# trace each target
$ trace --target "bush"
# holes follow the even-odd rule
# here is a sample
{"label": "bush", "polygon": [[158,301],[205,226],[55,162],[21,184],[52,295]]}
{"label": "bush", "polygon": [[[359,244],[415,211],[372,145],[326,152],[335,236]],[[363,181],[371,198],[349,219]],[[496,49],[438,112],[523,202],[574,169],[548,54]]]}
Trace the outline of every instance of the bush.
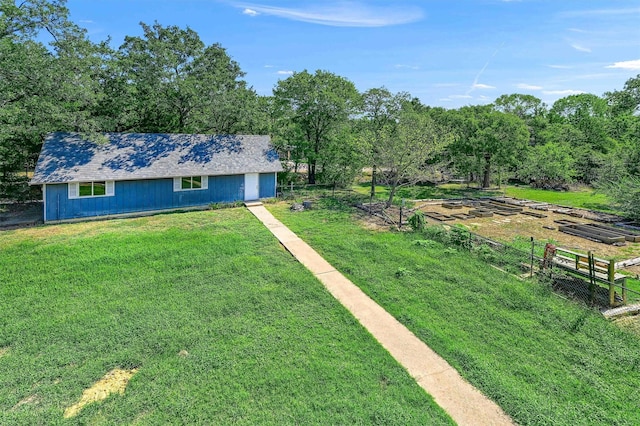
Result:
{"label": "bush", "polygon": [[408,222],[410,226],[414,232],[419,232],[424,230],[426,223],[425,217],[423,212],[418,210],[410,217],[409,216]]}

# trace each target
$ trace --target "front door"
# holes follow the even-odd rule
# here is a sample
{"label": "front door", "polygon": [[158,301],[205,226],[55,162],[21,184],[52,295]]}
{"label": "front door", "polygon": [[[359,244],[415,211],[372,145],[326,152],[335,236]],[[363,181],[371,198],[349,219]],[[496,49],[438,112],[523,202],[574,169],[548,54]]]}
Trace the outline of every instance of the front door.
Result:
{"label": "front door", "polygon": [[245,190],[244,200],[247,201],[259,200],[259,173],[249,173],[245,175],[245,180],[244,184]]}

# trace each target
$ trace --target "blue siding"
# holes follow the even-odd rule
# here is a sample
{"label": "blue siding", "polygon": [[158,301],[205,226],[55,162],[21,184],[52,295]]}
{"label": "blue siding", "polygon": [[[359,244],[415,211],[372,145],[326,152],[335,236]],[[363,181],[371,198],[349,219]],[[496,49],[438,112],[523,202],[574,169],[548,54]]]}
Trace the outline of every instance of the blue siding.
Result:
{"label": "blue siding", "polygon": [[173,179],[161,179],[130,181],[115,181],[115,196],[89,198],[69,199],[67,184],[46,185],[46,202],[45,209],[47,221],[129,213],[169,209],[177,209],[183,207],[203,206],[215,202],[227,202],[240,201],[244,199],[244,175],[232,175],[230,176],[209,176],[207,190],[180,191],[174,192],[173,187]]}
{"label": "blue siding", "polygon": [[276,173],[261,173],[259,176],[259,198],[271,198],[276,196]]}

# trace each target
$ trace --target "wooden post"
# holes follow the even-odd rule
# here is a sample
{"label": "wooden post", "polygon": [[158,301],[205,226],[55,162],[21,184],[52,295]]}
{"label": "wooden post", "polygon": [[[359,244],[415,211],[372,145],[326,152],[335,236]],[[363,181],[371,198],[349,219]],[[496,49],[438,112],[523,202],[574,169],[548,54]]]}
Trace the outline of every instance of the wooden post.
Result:
{"label": "wooden post", "polygon": [[534,259],[534,237],[532,236],[530,237],[531,241],[531,249],[530,268],[530,277],[533,277]]}
{"label": "wooden post", "polygon": [[609,301],[610,307],[615,307],[615,264],[613,260],[609,261],[608,269],[609,291]]}
{"label": "wooden post", "polygon": [[593,254],[590,250],[588,253],[589,279],[590,277],[589,289],[589,293],[590,301],[592,304],[595,300],[596,291],[595,276],[595,262]]}

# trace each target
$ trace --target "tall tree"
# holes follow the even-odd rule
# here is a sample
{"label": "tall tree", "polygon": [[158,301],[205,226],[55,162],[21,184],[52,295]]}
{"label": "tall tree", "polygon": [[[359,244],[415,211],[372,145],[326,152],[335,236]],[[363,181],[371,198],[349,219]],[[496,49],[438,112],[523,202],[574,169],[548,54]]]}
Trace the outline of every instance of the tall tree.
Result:
{"label": "tall tree", "polygon": [[301,139],[288,141],[288,145],[293,145],[303,152],[308,166],[308,182],[312,184],[316,183],[317,165],[322,163],[322,158],[330,144],[331,140],[348,122],[349,117],[359,109],[360,96],[353,83],[348,80],[327,71],[318,70],[312,75],[307,70],[295,73],[286,79],[279,81],[273,92],[279,114],[280,121],[289,122],[296,127],[298,131],[292,131],[289,127],[289,134],[298,134]]}
{"label": "tall tree", "polygon": [[[141,22],[143,37],[128,36],[119,50],[111,84],[122,90],[127,102],[116,103],[126,120],[125,129],[147,132],[188,132],[231,133],[247,129],[244,104],[254,102],[255,93],[246,88],[246,83],[240,79],[245,76],[237,63],[231,59],[220,45],[205,46],[196,32],[189,28],[183,29],[176,26],[165,27],[156,22],[151,26]],[[126,84],[130,85],[130,89],[123,89]],[[135,108],[127,107],[131,102]]]}
{"label": "tall tree", "polygon": [[511,94],[509,95],[503,95],[497,98],[494,102],[494,108],[498,111],[518,116],[521,119],[527,124],[530,134],[530,145],[535,145],[541,143],[540,136],[540,132],[544,130],[548,123],[547,115],[548,111],[547,106],[542,100],[532,95],[522,94]]}
{"label": "tall tree", "polygon": [[459,110],[458,125],[458,138],[450,148],[457,163],[469,173],[476,168],[482,175],[482,187],[487,189],[491,184],[491,175],[494,169],[516,165],[528,145],[530,135],[526,125],[523,120],[514,115],[496,111],[490,106],[477,106],[473,107],[464,107]]}
{"label": "tall tree", "polygon": [[359,131],[361,135],[369,146],[370,163],[372,167],[371,192],[371,197],[375,196],[375,192],[377,169],[377,163],[380,147],[383,141],[383,132],[388,131],[390,127],[395,128],[401,112],[403,105],[410,103],[410,97],[408,93],[402,92],[394,95],[384,87],[367,90],[362,96],[363,108],[363,118],[360,122]]}
{"label": "tall tree", "polygon": [[410,107],[405,109],[399,116],[397,126],[385,126],[381,132],[381,143],[376,154],[376,163],[380,165],[385,181],[390,186],[389,197],[386,203],[387,207],[391,206],[398,188],[407,185],[414,184],[421,180],[431,178],[430,173],[433,160],[446,146],[452,142],[452,135],[436,123],[425,113],[416,112]]}
{"label": "tall tree", "polygon": [[565,97],[556,101],[552,107],[549,115],[552,128],[565,127],[570,126],[575,130],[564,134],[572,134],[575,138],[567,140],[571,147],[576,163],[577,179],[588,184],[594,181],[598,174],[598,169],[602,166],[605,155],[615,148],[617,142],[607,134],[608,106],[606,100],[592,94],[580,94]]}
{"label": "tall tree", "polygon": [[[15,197],[26,192],[26,176],[15,173],[30,166],[35,161],[43,135],[48,132],[58,130],[90,131],[95,128],[90,116],[90,110],[97,96],[96,90],[95,71],[101,67],[99,48],[87,40],[85,31],[68,21],[65,2],[37,0],[16,3],[12,1],[2,0],[0,4],[0,197],[7,196]],[[43,32],[48,32],[52,37],[51,50],[35,39]]]}

